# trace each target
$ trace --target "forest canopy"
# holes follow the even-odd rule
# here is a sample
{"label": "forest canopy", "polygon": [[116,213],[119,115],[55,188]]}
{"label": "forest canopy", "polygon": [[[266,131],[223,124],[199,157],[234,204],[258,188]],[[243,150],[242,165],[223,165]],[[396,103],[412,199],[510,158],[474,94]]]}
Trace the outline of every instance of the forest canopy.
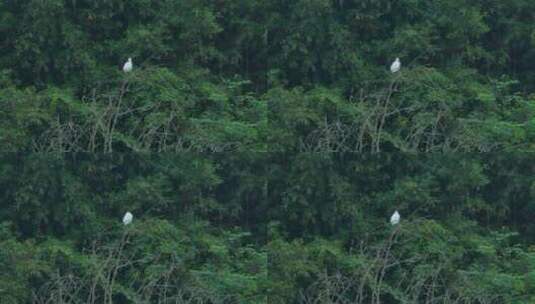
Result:
{"label": "forest canopy", "polygon": [[[419,303],[468,304],[535,303],[535,93],[535,2],[530,0],[301,0],[291,1],[269,0],[4,0],[0,4],[0,303],[187,303],[394,304]],[[392,226],[388,221],[396,209],[401,215],[400,224]],[[133,223],[124,226],[121,220],[126,211],[133,213]],[[389,66],[399,57],[401,69],[393,74]],[[132,57],[132,72],[121,68]]]}

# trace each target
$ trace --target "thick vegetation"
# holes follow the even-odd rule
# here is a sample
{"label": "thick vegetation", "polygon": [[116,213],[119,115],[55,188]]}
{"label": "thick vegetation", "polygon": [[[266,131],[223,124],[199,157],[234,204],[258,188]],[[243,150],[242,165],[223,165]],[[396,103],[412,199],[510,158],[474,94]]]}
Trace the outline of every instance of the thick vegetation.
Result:
{"label": "thick vegetation", "polygon": [[[535,32],[533,28],[535,2],[528,0],[295,0],[214,1],[210,0],[22,0],[0,2],[0,303],[195,303],[390,304],[423,303],[464,304],[535,303]],[[387,221],[396,208],[401,214],[401,224],[392,227]],[[394,74],[387,69],[396,56],[402,60],[401,70]],[[127,210],[134,214],[133,224],[124,227],[120,219]],[[125,74],[121,68],[128,57],[133,57],[134,71]]]}

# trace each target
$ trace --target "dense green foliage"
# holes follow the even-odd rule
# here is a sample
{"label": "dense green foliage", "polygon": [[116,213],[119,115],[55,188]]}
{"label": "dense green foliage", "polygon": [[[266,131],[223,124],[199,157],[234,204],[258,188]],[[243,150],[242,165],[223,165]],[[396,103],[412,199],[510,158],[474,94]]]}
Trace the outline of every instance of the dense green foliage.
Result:
{"label": "dense green foliage", "polygon": [[[116,154],[85,154],[52,155],[34,154],[5,154],[1,159],[0,196],[4,206],[1,211],[0,260],[2,271],[0,293],[7,303],[22,303],[48,300],[57,303],[131,303],[167,302],[172,303],[264,303],[268,298],[275,303],[430,303],[530,303],[535,297],[535,246],[535,225],[531,219],[535,208],[535,154],[488,155],[462,154],[407,155],[386,153],[370,156],[358,154],[264,153],[220,154]],[[392,228],[386,221],[395,208],[404,216],[401,225]],[[134,224],[125,227],[119,222],[126,209],[135,213]]]}
{"label": "dense green foliage", "polygon": [[[0,3],[0,303],[281,303],[444,304],[535,303],[535,60],[534,0],[459,0],[229,0],[7,0]],[[401,225],[393,227],[387,221],[396,208],[402,215]],[[402,60],[401,72],[393,74],[387,68],[397,56]],[[133,224],[124,227],[120,219],[127,210],[134,214]],[[131,56],[135,65],[132,73],[123,73],[121,66]]]}

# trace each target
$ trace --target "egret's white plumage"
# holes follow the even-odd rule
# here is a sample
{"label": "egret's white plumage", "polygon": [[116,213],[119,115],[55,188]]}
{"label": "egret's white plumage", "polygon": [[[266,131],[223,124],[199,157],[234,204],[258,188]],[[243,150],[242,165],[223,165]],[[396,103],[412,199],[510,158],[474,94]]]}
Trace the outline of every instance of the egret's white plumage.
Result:
{"label": "egret's white plumage", "polygon": [[400,215],[398,211],[396,210],[392,216],[391,217],[390,221],[392,225],[396,225],[399,224],[400,220]]}
{"label": "egret's white plumage", "polygon": [[132,58],[128,58],[128,61],[124,64],[123,69],[124,72],[127,73],[131,71],[132,71],[133,67]]}
{"label": "egret's white plumage", "polygon": [[126,213],[123,218],[123,224],[126,225],[130,224],[132,222],[133,218],[133,214],[129,212],[126,212]]}
{"label": "egret's white plumage", "polygon": [[396,58],[396,59],[391,65],[390,69],[392,73],[395,73],[399,71],[401,67],[401,63],[399,59],[400,58]]}

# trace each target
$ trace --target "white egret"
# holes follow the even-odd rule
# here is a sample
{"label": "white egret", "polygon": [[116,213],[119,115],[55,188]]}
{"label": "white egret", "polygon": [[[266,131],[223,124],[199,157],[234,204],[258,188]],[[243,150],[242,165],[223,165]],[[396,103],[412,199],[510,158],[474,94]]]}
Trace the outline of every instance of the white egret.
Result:
{"label": "white egret", "polygon": [[124,72],[127,73],[131,71],[132,71],[133,67],[132,58],[128,58],[128,61],[124,64],[123,69]]}
{"label": "white egret", "polygon": [[129,212],[126,212],[126,213],[123,218],[123,224],[126,225],[130,224],[132,222],[133,218],[133,214]]}
{"label": "white egret", "polygon": [[400,220],[400,215],[398,211],[397,212],[397,209],[391,217],[390,221],[393,226],[399,224]]}
{"label": "white egret", "polygon": [[399,58],[396,58],[396,59],[391,65],[390,69],[392,73],[395,73],[399,71],[401,67],[401,63]]}

